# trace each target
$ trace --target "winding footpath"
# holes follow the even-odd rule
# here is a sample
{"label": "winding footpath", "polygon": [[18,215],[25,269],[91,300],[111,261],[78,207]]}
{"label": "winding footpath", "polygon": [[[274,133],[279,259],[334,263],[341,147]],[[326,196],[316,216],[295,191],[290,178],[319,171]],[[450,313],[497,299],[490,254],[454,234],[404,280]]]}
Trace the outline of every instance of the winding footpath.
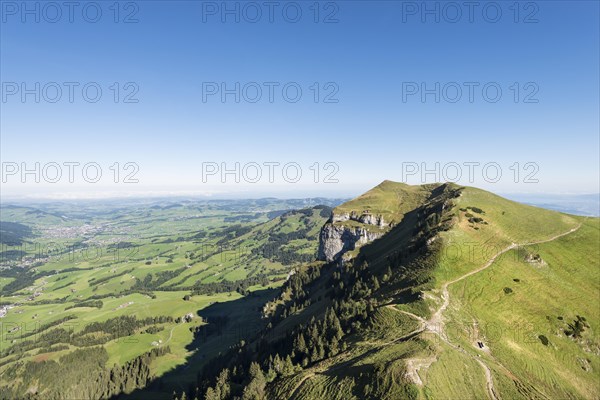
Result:
{"label": "winding footpath", "polygon": [[[406,334],[385,343],[376,343],[365,342],[376,346],[367,354],[389,345],[406,340],[426,331],[438,335],[447,345],[473,359],[481,366],[484,371],[487,391],[491,400],[499,400],[494,385],[491,369],[481,358],[468,352],[463,348],[450,342],[444,329],[444,314],[450,303],[449,285],[459,282],[490,267],[500,256],[513,249],[522,246],[527,246],[549,242],[577,231],[582,226],[580,224],[574,228],[568,231],[554,236],[548,239],[519,244],[512,243],[497,253],[482,266],[442,285],[441,290],[442,304],[431,317],[428,321],[413,313],[398,309],[396,304],[387,304],[385,307],[412,317],[420,323],[418,328]],[[434,355],[424,358],[411,358],[406,360],[407,377],[420,386],[424,385],[418,372],[422,369],[427,370],[437,359]],[[306,381],[323,372],[327,368],[323,366],[304,375],[294,386],[290,399],[296,399]],[[337,365],[332,370],[343,368],[354,362],[354,357]],[[363,353],[359,358],[365,357]],[[500,364],[501,368],[506,368]]]}
{"label": "winding footpath", "polygon": [[168,344],[171,340],[172,339],[173,331],[175,328],[175,326],[171,328],[168,340],[166,341],[165,341],[164,345]]}
{"label": "winding footpath", "polygon": [[[459,346],[452,344],[448,339],[444,327],[444,313],[448,307],[450,302],[449,285],[459,282],[490,267],[496,260],[500,256],[517,247],[540,244],[550,242],[577,231],[581,227],[581,223],[579,225],[566,232],[554,236],[548,239],[519,244],[513,243],[497,253],[482,266],[442,285],[441,290],[442,305],[432,316],[429,320],[425,321],[422,318],[410,313],[402,311],[404,313],[412,316],[422,322],[424,321],[424,327],[423,331],[428,331],[438,335],[442,340],[453,348],[472,358],[481,365],[484,370],[487,390],[491,399],[498,400],[499,398],[496,393],[493,382],[491,370],[489,367],[482,359],[471,354]],[[419,368],[414,368],[414,364],[427,369],[432,362],[430,357],[425,359],[411,359],[407,360],[408,376],[412,378],[414,383],[422,385],[422,381],[418,374]]]}

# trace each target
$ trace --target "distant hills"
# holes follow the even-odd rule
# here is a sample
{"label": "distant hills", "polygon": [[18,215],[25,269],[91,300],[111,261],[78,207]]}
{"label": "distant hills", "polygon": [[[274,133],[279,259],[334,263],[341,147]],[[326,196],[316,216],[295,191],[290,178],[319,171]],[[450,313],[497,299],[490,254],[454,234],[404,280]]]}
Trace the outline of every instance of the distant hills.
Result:
{"label": "distant hills", "polygon": [[25,240],[33,235],[31,228],[25,225],[18,223],[12,222],[0,221],[0,244],[11,246],[17,246],[22,245]]}

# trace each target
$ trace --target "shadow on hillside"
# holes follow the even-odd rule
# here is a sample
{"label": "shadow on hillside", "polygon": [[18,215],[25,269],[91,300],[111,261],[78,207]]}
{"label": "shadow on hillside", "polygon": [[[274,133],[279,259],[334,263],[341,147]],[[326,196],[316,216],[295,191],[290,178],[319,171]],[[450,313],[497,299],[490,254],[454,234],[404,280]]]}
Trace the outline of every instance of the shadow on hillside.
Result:
{"label": "shadow on hillside", "polygon": [[361,247],[359,251],[358,259],[362,259],[368,261],[371,268],[375,268],[378,271],[392,262],[400,263],[414,254],[408,250],[408,246],[414,238],[414,234],[419,222],[419,213],[423,212],[420,207],[416,209],[406,212],[400,222],[393,226],[387,234]]}
{"label": "shadow on hillside", "polygon": [[171,399],[174,391],[180,395],[183,391],[191,393],[195,392],[197,375],[208,361],[225,352],[235,344],[253,337],[264,327],[261,318],[262,308],[265,302],[270,300],[278,293],[278,289],[264,289],[239,299],[226,302],[218,302],[196,312],[198,316],[209,322],[195,333],[193,341],[186,346],[186,350],[192,354],[185,359],[185,362],[153,380],[142,389],[137,389],[128,394],[122,393],[111,398],[111,400],[134,400]]}

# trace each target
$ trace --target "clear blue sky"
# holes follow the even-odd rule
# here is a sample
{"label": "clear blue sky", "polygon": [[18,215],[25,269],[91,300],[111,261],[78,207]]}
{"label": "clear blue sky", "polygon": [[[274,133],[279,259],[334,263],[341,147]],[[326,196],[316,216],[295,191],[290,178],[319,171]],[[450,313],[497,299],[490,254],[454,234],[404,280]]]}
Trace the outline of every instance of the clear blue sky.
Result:
{"label": "clear blue sky", "polygon": [[[475,167],[474,182],[460,182],[500,192],[561,193],[597,193],[599,189],[599,1],[554,1],[520,2],[517,16],[512,1],[482,2],[473,11],[472,22],[467,7],[455,23],[456,10],[443,8],[446,2],[427,2],[427,8],[440,7],[439,23],[435,15],[421,14],[422,2],[380,1],[320,2],[317,24],[313,1],[298,1],[283,11],[284,1],[274,8],[273,23],[262,1],[254,3],[263,9],[259,22],[251,23],[256,11],[240,3],[239,24],[235,15],[221,15],[221,2],[159,1],[122,2],[116,24],[112,1],[98,1],[102,14],[97,24],[85,20],[81,6],[74,10],[72,24],[66,7],[55,24],[56,9],[41,9],[37,23],[34,14],[23,14],[21,2],[2,2],[1,47],[1,80],[3,84],[0,155],[3,163],[98,162],[107,178],[114,162],[139,164],[138,185],[113,184],[104,180],[93,187],[77,178],[74,184],[23,184],[11,175],[2,192],[105,190],[115,192],[141,191],[282,193],[288,196],[311,194],[357,194],[385,179],[420,183],[420,174],[404,180],[402,163],[448,166],[452,161],[460,165],[463,176],[469,171],[464,162],[498,163],[504,175],[496,184],[482,178],[481,168]],[[271,161],[299,163],[304,176],[298,184],[290,184],[276,175],[272,185],[264,177],[258,184],[235,184],[230,176],[224,185],[214,175],[202,182],[202,162],[262,163]],[[230,88],[250,82],[278,82],[273,103],[269,102],[265,85],[262,99],[254,103],[228,95],[224,104],[218,94],[203,100],[203,82],[225,83]],[[58,103],[46,101],[55,96],[51,86],[38,104],[32,95],[10,94],[24,81],[29,88],[50,83],[78,82],[71,104],[66,86]],[[452,104],[454,83],[436,104],[433,93],[422,102],[419,94],[407,95],[407,82],[425,83],[430,88],[453,81],[463,87],[463,98]],[[325,162],[337,163],[339,184],[313,184],[312,164],[320,162],[322,182]],[[104,90],[97,104],[84,101],[80,87],[94,81]],[[281,86],[293,81],[304,90],[297,104],[283,100]],[[116,104],[111,84],[135,82],[139,103],[122,102],[132,88],[121,88]],[[497,103],[484,100],[481,87],[490,82],[503,90]],[[466,82],[477,82],[473,102],[469,102]],[[337,103],[325,103],[323,98],[335,88]],[[314,102],[313,82],[320,83],[319,102]],[[291,23],[298,4],[302,12],[299,22]],[[514,163],[519,162],[520,176],[514,183]],[[87,20],[94,19],[95,7],[87,7]],[[522,182],[531,171],[538,183]],[[138,23],[122,23],[130,13]],[[494,24],[497,4],[503,14]],[[518,102],[514,101],[516,81],[519,88]],[[328,16],[338,22],[323,23]],[[525,169],[527,161],[538,166]],[[430,173],[428,181],[440,180]]]}

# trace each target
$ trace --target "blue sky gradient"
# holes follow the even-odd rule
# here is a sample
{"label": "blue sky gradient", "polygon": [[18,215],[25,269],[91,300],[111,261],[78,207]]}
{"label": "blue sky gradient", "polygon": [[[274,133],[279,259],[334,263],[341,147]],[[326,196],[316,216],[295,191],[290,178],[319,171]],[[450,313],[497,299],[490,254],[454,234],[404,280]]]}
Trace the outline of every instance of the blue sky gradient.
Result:
{"label": "blue sky gradient", "polygon": [[[253,193],[292,195],[355,195],[386,179],[416,183],[437,180],[435,174],[404,176],[401,163],[410,162],[428,166],[470,162],[497,163],[502,168],[502,180],[490,183],[477,168],[473,182],[459,181],[501,193],[599,193],[599,81],[600,13],[598,1],[543,1],[518,3],[519,13],[516,17],[513,2],[479,2],[472,23],[464,12],[457,24],[449,21],[453,14],[434,16],[408,13],[423,2],[381,1],[319,2],[319,23],[314,23],[314,2],[296,2],[304,12],[298,23],[287,22],[281,13],[282,1],[270,23],[264,7],[260,22],[235,21],[235,15],[206,14],[223,2],[179,1],[120,2],[119,22],[115,24],[111,2],[98,2],[103,13],[98,23],[89,23],[76,10],[72,24],[65,15],[56,23],[21,15],[3,1],[0,38],[2,95],[0,155],[3,163],[98,162],[107,176],[113,162],[135,162],[139,167],[136,186],[110,183],[24,183],[12,176],[4,183],[3,194],[54,192],[105,192],[127,194],[134,192]],[[299,163],[304,178],[296,184],[283,180],[235,183],[229,176],[224,184],[215,175],[202,182],[202,162],[261,163],[270,161]],[[226,83],[229,88],[251,82],[295,82],[304,90],[298,103],[285,102],[278,90],[272,103],[264,96],[256,103],[215,95],[203,100],[204,82]],[[11,82],[30,86],[52,82],[97,82],[104,91],[98,103],[88,103],[77,90],[72,104],[64,95],[57,103],[7,93]],[[468,101],[466,91],[456,104],[428,95],[423,103],[418,93],[403,100],[403,82],[425,83],[430,89],[437,82],[479,82],[473,103]],[[123,103],[123,87],[117,104],[108,86],[133,82],[139,89],[136,103]],[[481,86],[492,81],[504,91],[498,102],[487,102],[481,95]],[[322,166],[329,161],[338,165],[337,183],[323,183]],[[495,24],[482,15],[482,7],[490,3],[498,4],[503,14]],[[524,163],[536,164],[535,182],[523,182]],[[328,81],[337,88],[336,103],[323,102]],[[320,183],[314,183],[310,165],[321,163]],[[320,83],[319,101],[315,104],[311,84]],[[123,23],[123,18],[133,10],[138,23]],[[535,87],[537,104],[523,101]],[[446,2],[427,2],[427,7],[441,9]],[[515,183],[513,163],[518,162],[521,174]],[[333,12],[336,23],[323,23],[324,17]],[[519,97],[515,103],[513,85],[518,81]],[[227,2],[231,8],[245,3]]]}

